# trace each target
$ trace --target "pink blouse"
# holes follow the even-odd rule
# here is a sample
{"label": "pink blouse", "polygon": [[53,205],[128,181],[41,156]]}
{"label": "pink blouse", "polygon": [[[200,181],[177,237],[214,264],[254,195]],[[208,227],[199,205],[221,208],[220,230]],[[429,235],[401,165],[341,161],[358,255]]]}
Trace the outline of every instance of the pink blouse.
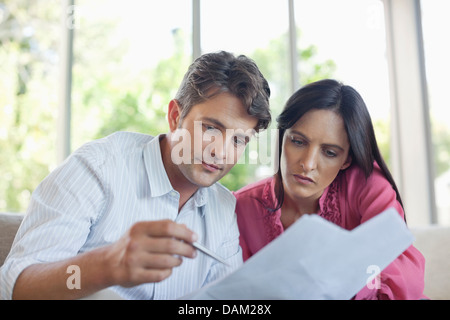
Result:
{"label": "pink blouse", "polygon": [[[400,204],[396,199],[396,193],[382,173],[379,167],[376,163],[373,172],[367,180],[359,167],[353,165],[346,170],[340,172],[331,185],[325,190],[319,201],[319,216],[324,218],[346,229],[351,230],[361,224],[390,207],[395,207],[403,218],[404,212]],[[271,212],[265,208],[274,208],[276,200],[274,189],[275,178],[271,177],[251,184],[233,193],[237,199],[236,211],[238,224],[240,231],[240,242],[243,252],[243,259],[247,259],[278,236],[284,231],[280,218],[281,210]],[[412,245],[382,271],[380,279],[381,285],[379,289],[370,289],[366,285],[353,299],[416,299],[427,298],[423,295],[425,259],[423,255]]]}

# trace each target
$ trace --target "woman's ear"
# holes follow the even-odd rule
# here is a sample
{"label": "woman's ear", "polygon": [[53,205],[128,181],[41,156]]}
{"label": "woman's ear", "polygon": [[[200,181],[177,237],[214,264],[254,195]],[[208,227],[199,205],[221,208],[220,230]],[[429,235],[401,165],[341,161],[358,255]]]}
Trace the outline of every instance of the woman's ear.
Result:
{"label": "woman's ear", "polygon": [[168,111],[168,119],[170,131],[173,132],[178,128],[181,114],[181,109],[177,100],[174,99],[169,102]]}
{"label": "woman's ear", "polygon": [[349,154],[347,158],[347,159],[341,167],[341,170],[345,170],[346,169],[351,165],[352,161],[352,158]]}

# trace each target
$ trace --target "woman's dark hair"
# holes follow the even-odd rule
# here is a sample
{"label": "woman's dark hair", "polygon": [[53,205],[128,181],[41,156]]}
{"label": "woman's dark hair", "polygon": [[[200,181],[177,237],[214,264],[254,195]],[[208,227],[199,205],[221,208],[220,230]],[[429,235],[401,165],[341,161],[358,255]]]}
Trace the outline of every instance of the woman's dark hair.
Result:
{"label": "woman's dark hair", "polygon": [[[385,176],[392,186],[396,193],[396,197],[403,208],[403,205],[400,194],[393,178],[379,150],[376,139],[370,115],[368,111],[365,103],[359,93],[350,86],[341,84],[340,82],[330,79],[326,79],[311,83],[301,88],[297,91],[288,99],[282,112],[277,118],[279,134],[278,145],[278,162],[280,159],[284,134],[286,130],[294,125],[304,114],[313,109],[325,109],[333,111],[340,115],[344,122],[350,145],[349,155],[352,157],[352,162],[361,168],[365,175],[366,179],[370,176],[373,171],[373,164],[375,160]],[[280,167],[274,177],[275,178],[277,205],[275,210],[281,208],[284,197],[284,192]]]}
{"label": "woman's dark hair", "polygon": [[271,121],[271,117],[269,105],[270,91],[268,83],[253,60],[243,55],[235,57],[233,54],[225,51],[204,54],[196,59],[190,66],[183,79],[175,98],[179,103],[182,109],[181,118],[183,119],[188,113],[192,106],[203,102],[220,93],[227,92],[234,95],[239,98],[247,110],[248,114],[257,118],[258,122],[255,129],[257,131],[267,129]]}

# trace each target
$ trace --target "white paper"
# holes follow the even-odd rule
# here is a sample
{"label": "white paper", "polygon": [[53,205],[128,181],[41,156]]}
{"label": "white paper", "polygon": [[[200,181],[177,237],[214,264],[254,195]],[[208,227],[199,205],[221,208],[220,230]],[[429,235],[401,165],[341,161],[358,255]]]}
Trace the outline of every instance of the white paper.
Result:
{"label": "white paper", "polygon": [[181,299],[208,299],[231,300],[250,299],[254,300],[263,299],[350,299],[367,284],[374,286],[378,283],[373,278],[394,260],[414,242],[413,236],[396,210],[390,208],[350,231],[344,229],[316,215],[305,215],[297,221],[282,234],[249,259],[238,269],[229,275]]}

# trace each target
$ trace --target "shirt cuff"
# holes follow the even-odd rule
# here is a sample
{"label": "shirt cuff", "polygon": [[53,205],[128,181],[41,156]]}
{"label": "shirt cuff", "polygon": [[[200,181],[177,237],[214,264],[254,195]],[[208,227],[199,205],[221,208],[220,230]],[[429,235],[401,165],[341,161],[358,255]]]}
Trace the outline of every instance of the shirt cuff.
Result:
{"label": "shirt cuff", "polygon": [[41,263],[38,260],[29,258],[27,259],[16,259],[12,258],[6,260],[4,264],[0,270],[0,299],[5,300],[11,300],[14,287],[17,279],[22,272],[28,267],[34,264]]}

